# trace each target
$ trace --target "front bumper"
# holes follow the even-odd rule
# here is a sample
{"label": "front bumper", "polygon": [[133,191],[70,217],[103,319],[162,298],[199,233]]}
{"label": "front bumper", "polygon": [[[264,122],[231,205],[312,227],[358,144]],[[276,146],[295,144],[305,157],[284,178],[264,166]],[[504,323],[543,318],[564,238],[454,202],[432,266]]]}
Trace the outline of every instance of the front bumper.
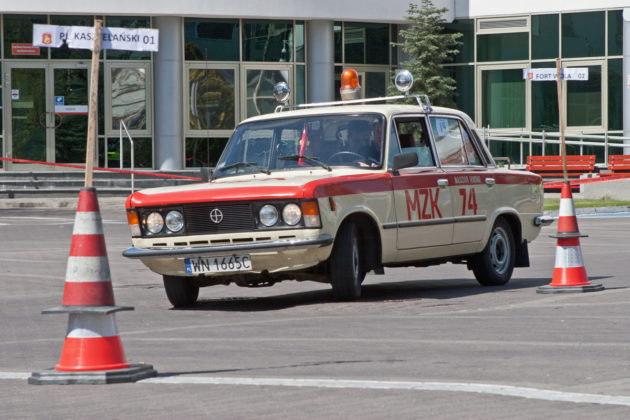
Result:
{"label": "front bumper", "polygon": [[122,255],[129,258],[145,259],[150,258],[185,258],[197,256],[208,256],[206,257],[218,256],[235,253],[261,253],[302,250],[307,249],[324,247],[332,244],[334,239],[331,235],[321,235],[320,237],[312,239],[301,239],[279,240],[269,242],[236,244],[213,246],[190,247],[178,248],[152,248],[140,249],[135,247],[131,247],[123,251]]}

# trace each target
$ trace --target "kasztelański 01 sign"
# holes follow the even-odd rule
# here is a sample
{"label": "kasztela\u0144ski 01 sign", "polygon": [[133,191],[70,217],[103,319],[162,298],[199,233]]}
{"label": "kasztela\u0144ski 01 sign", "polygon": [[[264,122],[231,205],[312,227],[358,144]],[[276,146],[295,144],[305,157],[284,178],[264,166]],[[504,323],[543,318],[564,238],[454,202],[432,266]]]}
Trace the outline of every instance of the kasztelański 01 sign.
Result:
{"label": "kasztela\u0144ski 01 sign", "polygon": [[[33,24],[33,40],[32,44],[35,46],[52,47],[57,48],[62,46],[64,42],[72,49],[87,49],[92,50],[95,36],[94,27],[78,26],[66,26]],[[146,29],[112,28],[102,27],[101,48],[106,49],[138,51],[148,51],[157,52],[159,43],[159,31],[156,29]]]}

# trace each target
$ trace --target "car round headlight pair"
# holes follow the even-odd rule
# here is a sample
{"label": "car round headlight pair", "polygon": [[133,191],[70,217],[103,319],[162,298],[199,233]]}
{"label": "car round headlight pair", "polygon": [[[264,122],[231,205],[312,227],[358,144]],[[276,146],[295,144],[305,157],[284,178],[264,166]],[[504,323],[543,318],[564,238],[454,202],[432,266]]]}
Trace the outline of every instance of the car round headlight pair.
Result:
{"label": "car round headlight pair", "polygon": [[148,215],[146,219],[146,227],[149,232],[153,234],[157,234],[161,232],[166,224],[167,229],[173,232],[178,232],[183,229],[184,224],[183,217],[182,213],[178,211],[174,210],[169,212],[168,212],[165,219],[159,212],[153,212]]}
{"label": "car round headlight pair", "polygon": [[[296,204],[290,203],[285,205],[282,211],[282,219],[288,226],[294,226],[298,224],[302,216],[301,208]],[[265,227],[270,227],[278,223],[279,215],[277,208],[273,205],[268,204],[263,206],[259,212],[259,217],[260,221]]]}

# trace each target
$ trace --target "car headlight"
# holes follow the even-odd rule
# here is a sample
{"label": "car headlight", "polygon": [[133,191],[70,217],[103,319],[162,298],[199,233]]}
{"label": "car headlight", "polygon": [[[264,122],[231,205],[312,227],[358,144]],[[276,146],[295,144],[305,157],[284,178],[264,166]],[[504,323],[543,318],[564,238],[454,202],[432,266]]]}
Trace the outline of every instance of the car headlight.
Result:
{"label": "car headlight", "polygon": [[158,212],[152,212],[147,216],[146,221],[146,226],[148,231],[153,234],[156,234],[162,231],[164,226],[164,221],[162,215]]}
{"label": "car headlight", "polygon": [[302,214],[300,207],[293,203],[291,203],[286,205],[283,209],[282,214],[282,218],[285,223],[290,226],[294,226],[300,221]]}
{"label": "car headlight", "polygon": [[263,225],[268,227],[272,226],[276,224],[278,220],[278,212],[275,206],[267,204],[260,209],[259,213],[259,217],[260,221]]}
{"label": "car headlight", "polygon": [[182,213],[178,211],[174,210],[169,212],[166,216],[165,221],[166,226],[170,231],[174,232],[178,232],[182,229],[184,225],[184,221]]}

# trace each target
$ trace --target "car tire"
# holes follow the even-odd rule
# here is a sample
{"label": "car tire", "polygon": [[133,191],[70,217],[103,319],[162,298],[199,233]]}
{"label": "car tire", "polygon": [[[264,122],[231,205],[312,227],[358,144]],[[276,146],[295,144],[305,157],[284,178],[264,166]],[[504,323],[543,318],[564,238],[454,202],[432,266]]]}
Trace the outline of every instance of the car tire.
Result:
{"label": "car tire", "polygon": [[510,280],[515,264],[515,255],[516,251],[512,231],[508,223],[504,219],[500,219],[495,222],[493,227],[487,244],[483,251],[473,257],[470,264],[473,272],[477,280],[481,285],[488,286],[496,286],[505,284]]}
{"label": "car tire", "polygon": [[175,307],[195,306],[199,293],[199,287],[192,283],[191,278],[187,277],[167,276],[166,275],[162,277],[167,297],[171,304]]}
{"label": "car tire", "polygon": [[361,284],[365,276],[362,258],[363,258],[356,227],[351,223],[347,223],[342,226],[337,235],[329,263],[330,282],[332,286],[333,295],[336,300],[351,301],[360,298],[361,294]]}

